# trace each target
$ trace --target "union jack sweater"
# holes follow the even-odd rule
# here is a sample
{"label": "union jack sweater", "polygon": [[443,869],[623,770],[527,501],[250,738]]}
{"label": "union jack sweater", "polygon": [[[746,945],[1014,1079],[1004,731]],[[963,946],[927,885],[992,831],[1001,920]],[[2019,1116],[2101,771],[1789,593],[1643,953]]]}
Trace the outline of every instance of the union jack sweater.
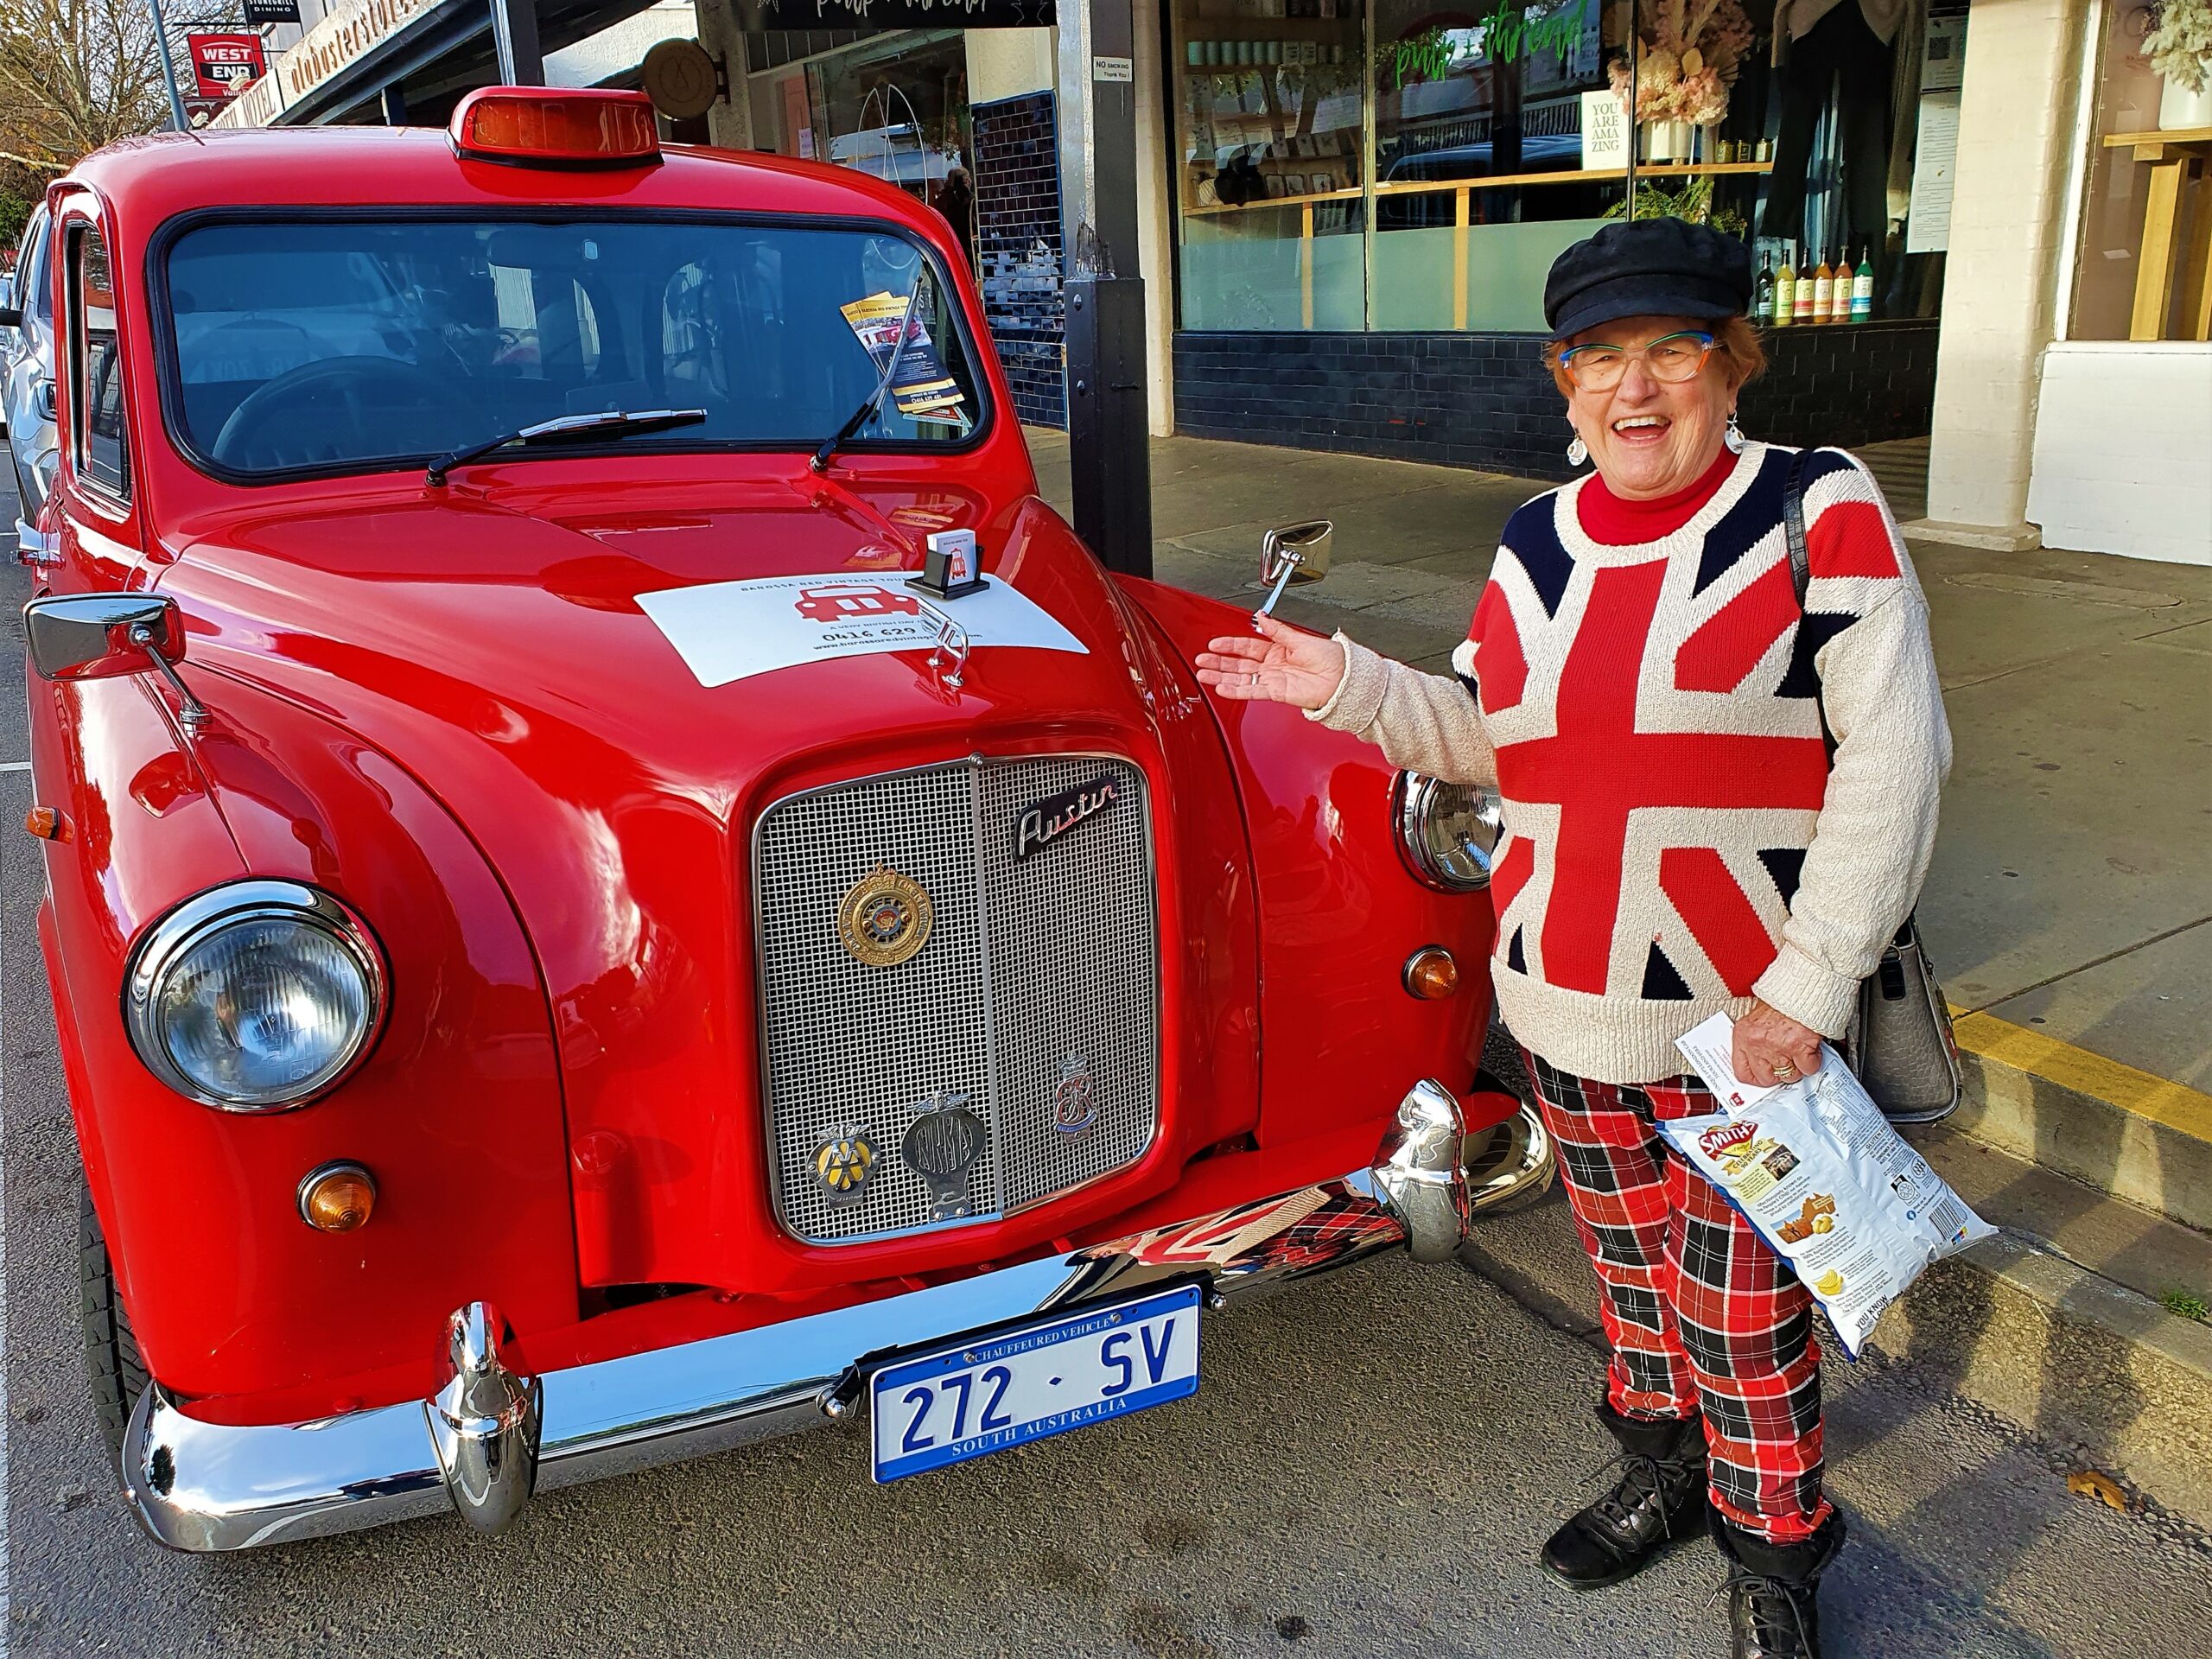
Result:
{"label": "union jack sweater", "polygon": [[1857,990],[1914,903],[1928,864],[1951,751],[1920,587],[1877,484],[1853,457],[1827,448],[1808,457],[1802,482],[1811,581],[1802,612],[1792,584],[1783,512],[1789,449],[1752,442],[1681,527],[1650,541],[1608,545],[1586,533],[1577,504],[1589,477],[1536,497],[1514,512],[1451,676],[1421,674],[1346,639],[1344,678],[1312,719],[1375,741],[1394,765],[1448,779],[1496,785],[1504,821],[1490,891],[1498,922],[1493,973],[1501,1014],[1517,1040],[1563,1071],[1618,1084],[1649,1083],[1682,1072],[1675,1039],[1719,1009],[1740,1017],[1755,998],[1833,1039],[1843,1035]]}

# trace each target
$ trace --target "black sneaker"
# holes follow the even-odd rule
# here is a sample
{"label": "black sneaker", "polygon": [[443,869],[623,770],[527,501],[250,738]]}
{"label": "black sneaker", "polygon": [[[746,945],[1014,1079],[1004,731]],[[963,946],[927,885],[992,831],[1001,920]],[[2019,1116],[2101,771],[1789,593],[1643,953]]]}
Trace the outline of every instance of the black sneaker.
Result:
{"label": "black sneaker", "polygon": [[1843,1544],[1846,1530],[1840,1514],[1833,1512],[1812,1537],[1798,1544],[1776,1544],[1745,1532],[1713,1516],[1712,1533],[1732,1572],[1721,1587],[1730,1597],[1731,1659],[1820,1659],[1817,1582]]}
{"label": "black sneaker", "polygon": [[1544,1546],[1540,1559],[1545,1570],[1577,1590],[1596,1589],[1623,1581],[1637,1572],[1672,1541],[1695,1532],[1707,1501],[1707,1454],[1701,1418],[1637,1421],[1600,1405],[1598,1416],[1623,1447],[1620,1477],[1609,1492],[1571,1517]]}

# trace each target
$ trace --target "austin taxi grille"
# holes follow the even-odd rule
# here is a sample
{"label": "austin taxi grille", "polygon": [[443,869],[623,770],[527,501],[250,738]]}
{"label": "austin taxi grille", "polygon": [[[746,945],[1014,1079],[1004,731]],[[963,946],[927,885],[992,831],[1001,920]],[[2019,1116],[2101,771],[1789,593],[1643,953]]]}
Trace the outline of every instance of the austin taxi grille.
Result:
{"label": "austin taxi grille", "polygon": [[[1004,1217],[1132,1165],[1151,1144],[1158,1117],[1157,931],[1147,796],[1141,771],[1122,760],[1087,754],[976,760],[885,774],[789,797],[768,808],[755,831],[753,857],[770,1155],[779,1220],[791,1235],[811,1243],[850,1243]],[[927,944],[910,959],[886,968],[858,960],[840,938],[839,910],[848,893],[880,868],[898,872],[926,889],[933,914]],[[985,1146],[969,1172],[965,1217],[942,1221],[929,1186],[897,1151],[918,1115],[944,1096],[958,1096],[986,1125]],[[1095,801],[1101,779],[1113,785],[1112,804],[1042,851],[1019,852],[1017,824],[1031,806],[1080,790]],[[880,1151],[858,1195],[834,1192],[815,1175],[815,1156],[828,1135],[861,1127]],[[1089,1078],[1082,1111],[1068,1110],[1068,1077],[1077,1069]]]}

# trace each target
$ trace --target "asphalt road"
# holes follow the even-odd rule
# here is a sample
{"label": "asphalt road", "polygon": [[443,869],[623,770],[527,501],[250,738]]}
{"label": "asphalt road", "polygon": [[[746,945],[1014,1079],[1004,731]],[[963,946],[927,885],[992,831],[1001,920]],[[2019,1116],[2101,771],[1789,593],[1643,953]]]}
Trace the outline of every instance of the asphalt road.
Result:
{"label": "asphalt road", "polygon": [[[42,880],[32,841],[6,830],[31,802],[27,772],[0,770],[0,1199],[4,1201],[5,1528],[0,1534],[0,1659],[10,1655],[903,1655],[1068,1654],[1180,1659],[1249,1655],[1695,1656],[1724,1651],[1710,1546],[1693,1540],[1628,1587],[1577,1598],[1535,1570],[1534,1548],[1611,1451],[1589,1414],[1602,1364],[1580,1320],[1461,1268],[1376,1262],[1209,1325],[1196,1399],[885,1489],[868,1484],[861,1433],[838,1430],[540,1499],[507,1536],[484,1541],[448,1519],[221,1560],[165,1554],[138,1533],[105,1461],[85,1397],[76,1313],[76,1159],[33,925]],[[1832,1654],[1903,1659],[2202,1655],[2212,1621],[2212,1548],[2183,1528],[2067,1494],[2061,1456],[1909,1370],[1829,1363],[1832,1484],[1855,1533],[1826,1592]],[[1570,1249],[1556,1203],[1490,1225],[1483,1243],[1507,1262]],[[25,759],[21,702],[0,703],[0,767]],[[1,615],[13,641],[26,573],[5,563]]]}

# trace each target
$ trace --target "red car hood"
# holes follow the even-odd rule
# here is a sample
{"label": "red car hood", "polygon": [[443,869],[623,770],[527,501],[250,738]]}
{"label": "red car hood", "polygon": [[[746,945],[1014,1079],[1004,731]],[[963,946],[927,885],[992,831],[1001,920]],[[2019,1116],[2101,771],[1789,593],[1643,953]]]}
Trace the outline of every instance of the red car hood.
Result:
{"label": "red car hood", "polygon": [[[760,1157],[746,831],[766,803],[808,784],[991,751],[1094,747],[1123,752],[1154,776],[1163,824],[1167,801],[1146,641],[1122,598],[1059,518],[1033,497],[984,518],[976,501],[938,489],[865,497],[811,480],[761,480],[580,489],[573,479],[534,496],[396,489],[385,498],[232,518],[184,549],[159,582],[185,613],[191,664],[252,680],[319,711],[415,772],[476,840],[522,914],[545,975],[565,1078],[584,1282],[730,1283],[762,1275],[726,1259],[740,1232],[715,1222]],[[746,578],[887,569],[887,593],[919,566],[923,532],[951,522],[978,530],[986,571],[1042,607],[1084,650],[977,647],[957,691],[918,649],[823,660],[704,685],[639,604],[639,594]]]}

